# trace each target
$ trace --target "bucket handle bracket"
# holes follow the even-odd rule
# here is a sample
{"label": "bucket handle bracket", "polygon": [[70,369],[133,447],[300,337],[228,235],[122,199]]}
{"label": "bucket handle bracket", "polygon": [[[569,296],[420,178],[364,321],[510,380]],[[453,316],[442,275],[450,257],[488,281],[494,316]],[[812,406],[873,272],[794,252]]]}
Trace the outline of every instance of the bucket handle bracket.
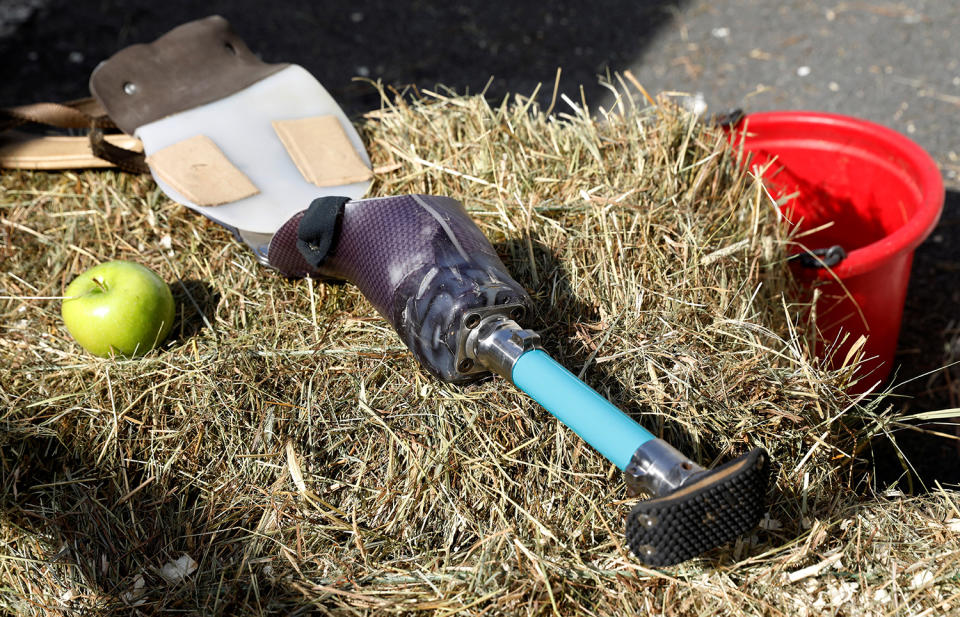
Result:
{"label": "bucket handle bracket", "polygon": [[794,255],[789,259],[798,261],[800,265],[806,268],[832,268],[838,264],[848,256],[846,252],[841,245],[834,245],[829,247],[816,249]]}

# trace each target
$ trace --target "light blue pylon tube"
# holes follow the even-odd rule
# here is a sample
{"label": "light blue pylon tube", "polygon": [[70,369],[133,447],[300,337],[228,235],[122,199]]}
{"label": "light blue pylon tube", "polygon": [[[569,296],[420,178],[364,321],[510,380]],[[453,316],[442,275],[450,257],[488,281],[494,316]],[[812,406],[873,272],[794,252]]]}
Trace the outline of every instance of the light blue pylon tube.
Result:
{"label": "light blue pylon tube", "polygon": [[511,379],[516,386],[526,393],[620,469],[625,470],[634,454],[641,445],[656,437],[641,426],[540,349],[533,349],[522,354],[514,363]]}
{"label": "light blue pylon tube", "polygon": [[625,485],[632,495],[647,493],[651,498],[635,504],[625,523],[626,541],[640,560],[651,565],[673,565],[727,542],[755,526],[763,511],[769,468],[766,451],[757,448],[713,470],[705,470],[663,440],[653,435],[551,358],[539,345],[539,336],[533,331],[522,329],[512,320],[496,313],[486,318],[465,320],[469,331],[463,345],[467,358],[511,381],[623,471]]}

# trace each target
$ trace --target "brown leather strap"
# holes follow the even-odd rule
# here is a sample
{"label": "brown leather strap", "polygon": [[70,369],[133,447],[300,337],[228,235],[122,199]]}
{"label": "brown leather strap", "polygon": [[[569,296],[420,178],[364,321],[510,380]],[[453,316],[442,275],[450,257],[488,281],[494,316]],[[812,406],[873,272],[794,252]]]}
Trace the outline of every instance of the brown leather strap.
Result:
{"label": "brown leather strap", "polygon": [[[41,170],[96,169],[115,167],[113,163],[93,155],[89,136],[53,135],[39,135],[35,133],[28,133],[14,129],[0,134],[0,170],[10,169]],[[123,134],[105,134],[105,138],[114,145],[131,150],[142,150],[142,145],[136,138]]]}
{"label": "brown leather strap", "polygon": [[212,16],[180,25],[149,44],[137,44],[124,48],[99,65],[90,77],[90,91],[104,106],[119,128],[128,134],[134,134],[138,128],[153,121],[227,97],[281,70],[289,64],[265,64],[248,48],[223,17]]}
{"label": "brown leather strap", "polygon": [[91,97],[63,103],[42,102],[5,108],[0,108],[0,131],[4,131],[26,123],[35,123],[44,124],[60,128],[77,129],[96,127],[101,128],[114,128],[115,125],[99,102]]}
{"label": "brown leather strap", "polygon": [[96,156],[112,163],[122,170],[132,173],[150,173],[150,169],[145,160],[145,155],[141,152],[126,149],[113,144],[107,141],[101,128],[93,128],[89,135],[92,152]]}
{"label": "brown leather strap", "polygon": [[89,138],[93,155],[115,165],[122,170],[133,173],[150,173],[143,153],[123,148],[109,142],[105,139],[103,129],[116,128],[115,124],[107,114],[100,102],[91,97],[62,103],[42,102],[0,109],[0,133],[26,123],[42,124],[64,129],[90,129]]}

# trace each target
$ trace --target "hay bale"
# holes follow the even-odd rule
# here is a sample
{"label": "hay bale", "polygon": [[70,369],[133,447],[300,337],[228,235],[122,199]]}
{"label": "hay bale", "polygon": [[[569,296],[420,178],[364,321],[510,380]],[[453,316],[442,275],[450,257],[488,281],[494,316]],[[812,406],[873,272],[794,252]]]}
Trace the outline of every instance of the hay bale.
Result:
{"label": "hay bale", "polygon": [[[3,486],[0,508],[0,605],[18,614],[117,610],[135,605],[143,614],[173,609],[202,614],[321,613],[537,614],[793,614],[824,609],[842,614],[903,609],[940,611],[957,591],[957,496],[862,496],[869,483],[859,457],[874,436],[890,429],[892,419],[884,397],[852,400],[842,393],[856,367],[828,373],[812,360],[785,260],[787,241],[770,198],[720,134],[667,102],[640,108],[623,89],[620,106],[592,118],[585,105],[562,100],[565,112],[548,117],[531,98],[515,97],[491,107],[484,99],[425,92],[419,99],[390,98],[360,126],[378,172],[372,194],[437,193],[460,199],[539,307],[530,321],[554,356],[646,426],[707,465],[763,445],[778,464],[769,514],[757,532],[697,560],[663,571],[646,570],[629,555],[621,535],[629,503],[616,469],[522,394],[495,378],[462,388],[439,383],[420,370],[394,334],[352,286],[310,280],[290,281],[264,269],[222,229],[166,199],[149,178],[112,173],[5,173],[0,181],[0,316],[0,392]],[[107,259],[136,259],[174,282],[179,321],[164,347],[137,361],[92,359],[69,340],[55,299],[76,273]]]}

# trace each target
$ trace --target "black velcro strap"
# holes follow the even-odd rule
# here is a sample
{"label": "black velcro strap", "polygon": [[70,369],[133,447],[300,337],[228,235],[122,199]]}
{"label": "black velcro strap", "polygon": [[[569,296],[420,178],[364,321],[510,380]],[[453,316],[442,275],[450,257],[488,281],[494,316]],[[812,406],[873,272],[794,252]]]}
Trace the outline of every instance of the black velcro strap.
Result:
{"label": "black velcro strap", "polygon": [[305,260],[315,268],[319,267],[334,247],[342,218],[345,204],[349,201],[349,197],[335,196],[325,196],[313,200],[300,222],[298,228],[297,248]]}

